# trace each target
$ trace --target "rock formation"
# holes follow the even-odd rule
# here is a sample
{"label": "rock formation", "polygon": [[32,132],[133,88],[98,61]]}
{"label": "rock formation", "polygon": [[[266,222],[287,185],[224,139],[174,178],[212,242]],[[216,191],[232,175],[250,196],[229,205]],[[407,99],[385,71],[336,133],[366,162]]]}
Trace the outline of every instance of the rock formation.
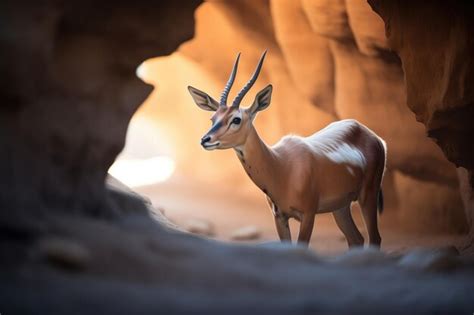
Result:
{"label": "rock formation", "polygon": [[[51,211],[85,213],[99,217],[112,217],[118,214],[107,203],[107,194],[104,186],[107,170],[123,147],[128,121],[152,89],[135,76],[136,67],[144,60],[153,56],[170,54],[184,41],[192,37],[194,28],[193,13],[200,1],[189,1],[185,7],[162,3],[150,7],[147,2],[139,2],[132,6],[126,1],[119,1],[111,5],[99,5],[92,1],[55,1],[19,3],[8,1],[1,5],[2,28],[0,32],[2,56],[0,66],[3,78],[0,90],[3,99],[0,111],[0,225],[17,225],[31,216],[46,217]],[[169,28],[176,23],[181,27]]]}
{"label": "rock formation", "polygon": [[474,41],[471,35],[474,30],[474,4],[463,1],[450,2],[436,1],[421,2],[408,6],[398,0],[369,0],[370,6],[381,16],[385,23],[385,31],[389,47],[399,55],[402,62],[406,88],[407,104],[416,116],[416,119],[424,124],[429,137],[433,138],[448,159],[458,167],[462,167],[468,171],[459,170],[459,175],[463,184],[463,197],[466,208],[466,215],[471,228],[471,233],[474,237],[473,225],[474,211],[473,203],[474,171],[474,145],[472,140],[474,136],[474,87],[474,68],[473,63]]}
{"label": "rock formation", "polygon": [[[195,107],[183,86],[190,85],[202,88],[217,97],[225,83],[236,54],[242,52],[240,66],[232,96],[249,78],[262,51],[268,49],[269,53],[259,79],[243,104],[249,104],[256,92],[270,82],[275,86],[271,106],[257,117],[256,126],[265,141],[272,144],[285,134],[292,133],[309,135],[335,119],[355,118],[370,127],[387,141],[389,153],[385,189],[390,211],[396,209],[401,226],[410,226],[430,232],[466,232],[466,223],[455,166],[449,162],[433,141],[427,137],[422,124],[416,122],[406,103],[406,96],[401,63],[397,55],[389,50],[385,37],[383,20],[372,10],[366,1],[340,1],[244,0],[240,1],[208,1],[196,11],[196,37],[181,46],[174,56],[150,61],[149,83],[163,87],[162,91],[151,96],[139,114],[148,117],[156,117],[174,148],[178,172],[207,182],[212,177],[219,186],[223,182],[255,192],[232,152],[204,152],[197,141],[208,127],[209,114],[201,111]],[[183,67],[188,71],[176,71],[171,85],[165,82],[162,73],[168,61],[176,69]],[[436,199],[426,198],[432,194],[438,195]],[[179,127],[186,123],[186,130]]]}

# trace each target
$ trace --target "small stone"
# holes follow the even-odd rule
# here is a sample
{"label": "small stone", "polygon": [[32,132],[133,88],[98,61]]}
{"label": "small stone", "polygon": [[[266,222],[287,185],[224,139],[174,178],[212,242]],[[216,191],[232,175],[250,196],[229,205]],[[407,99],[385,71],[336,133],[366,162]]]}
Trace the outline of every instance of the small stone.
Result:
{"label": "small stone", "polygon": [[231,235],[231,239],[240,241],[247,240],[255,240],[259,238],[260,238],[261,234],[259,228],[255,226],[248,226],[237,229]]}
{"label": "small stone", "polygon": [[84,269],[90,261],[90,253],[88,249],[81,244],[75,241],[59,238],[50,238],[41,240],[38,247],[41,256],[45,257],[51,264],[63,269],[66,269],[72,271],[76,271]]}
{"label": "small stone", "polygon": [[201,219],[188,219],[184,225],[184,229],[189,232],[195,234],[205,236],[214,236],[215,234],[214,226],[211,222]]}
{"label": "small stone", "polygon": [[157,210],[155,211],[159,212],[164,215],[167,214],[164,212],[166,212],[165,208],[161,207],[162,206],[158,206],[154,208]]}

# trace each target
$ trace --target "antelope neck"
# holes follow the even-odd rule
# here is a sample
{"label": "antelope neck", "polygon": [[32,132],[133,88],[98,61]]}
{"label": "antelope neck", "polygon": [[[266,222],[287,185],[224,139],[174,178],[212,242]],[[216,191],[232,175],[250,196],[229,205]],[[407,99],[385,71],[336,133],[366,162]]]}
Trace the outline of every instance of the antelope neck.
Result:
{"label": "antelope neck", "polygon": [[272,149],[265,144],[261,139],[252,125],[245,143],[241,146],[235,148],[236,153],[241,163],[251,180],[266,194],[273,189],[271,186],[273,182],[272,177],[274,177],[276,168],[276,159],[275,154]]}

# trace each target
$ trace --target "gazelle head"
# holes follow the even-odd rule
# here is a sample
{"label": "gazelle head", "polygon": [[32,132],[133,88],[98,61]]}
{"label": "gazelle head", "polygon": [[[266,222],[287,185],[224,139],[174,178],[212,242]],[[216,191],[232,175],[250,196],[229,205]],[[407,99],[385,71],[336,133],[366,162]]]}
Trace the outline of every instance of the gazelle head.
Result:
{"label": "gazelle head", "polygon": [[257,79],[261,69],[266,54],[266,50],[261,57],[254,73],[251,78],[238,94],[230,106],[227,105],[227,98],[236,76],[240,56],[240,52],[237,57],[229,79],[221,95],[219,103],[206,93],[188,85],[188,89],[198,107],[204,110],[215,112],[211,118],[212,126],[208,132],[202,137],[201,144],[206,150],[221,149],[226,149],[240,146],[244,144],[251,129],[253,121],[258,111],[260,111],[268,107],[271,101],[272,85],[268,85],[257,94],[252,105],[246,108],[240,108],[240,104],[245,95],[251,88]]}

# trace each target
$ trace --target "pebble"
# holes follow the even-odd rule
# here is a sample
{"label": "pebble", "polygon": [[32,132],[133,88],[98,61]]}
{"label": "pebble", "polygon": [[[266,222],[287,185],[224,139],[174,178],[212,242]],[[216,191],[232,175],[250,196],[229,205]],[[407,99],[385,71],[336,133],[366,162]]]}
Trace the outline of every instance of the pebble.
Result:
{"label": "pebble", "polygon": [[185,222],[184,227],[185,230],[191,233],[204,236],[214,236],[215,234],[215,230],[213,225],[211,222],[201,219],[190,219]]}
{"label": "pebble", "polygon": [[52,264],[62,269],[71,270],[82,270],[87,266],[91,259],[89,250],[81,244],[72,240],[70,240],[59,238],[48,238],[40,241],[39,246],[39,253],[43,256]]}
{"label": "pebble", "polygon": [[246,226],[238,229],[234,231],[231,235],[231,239],[240,241],[247,240],[255,240],[260,238],[261,234],[261,233],[258,227],[254,226]]}

